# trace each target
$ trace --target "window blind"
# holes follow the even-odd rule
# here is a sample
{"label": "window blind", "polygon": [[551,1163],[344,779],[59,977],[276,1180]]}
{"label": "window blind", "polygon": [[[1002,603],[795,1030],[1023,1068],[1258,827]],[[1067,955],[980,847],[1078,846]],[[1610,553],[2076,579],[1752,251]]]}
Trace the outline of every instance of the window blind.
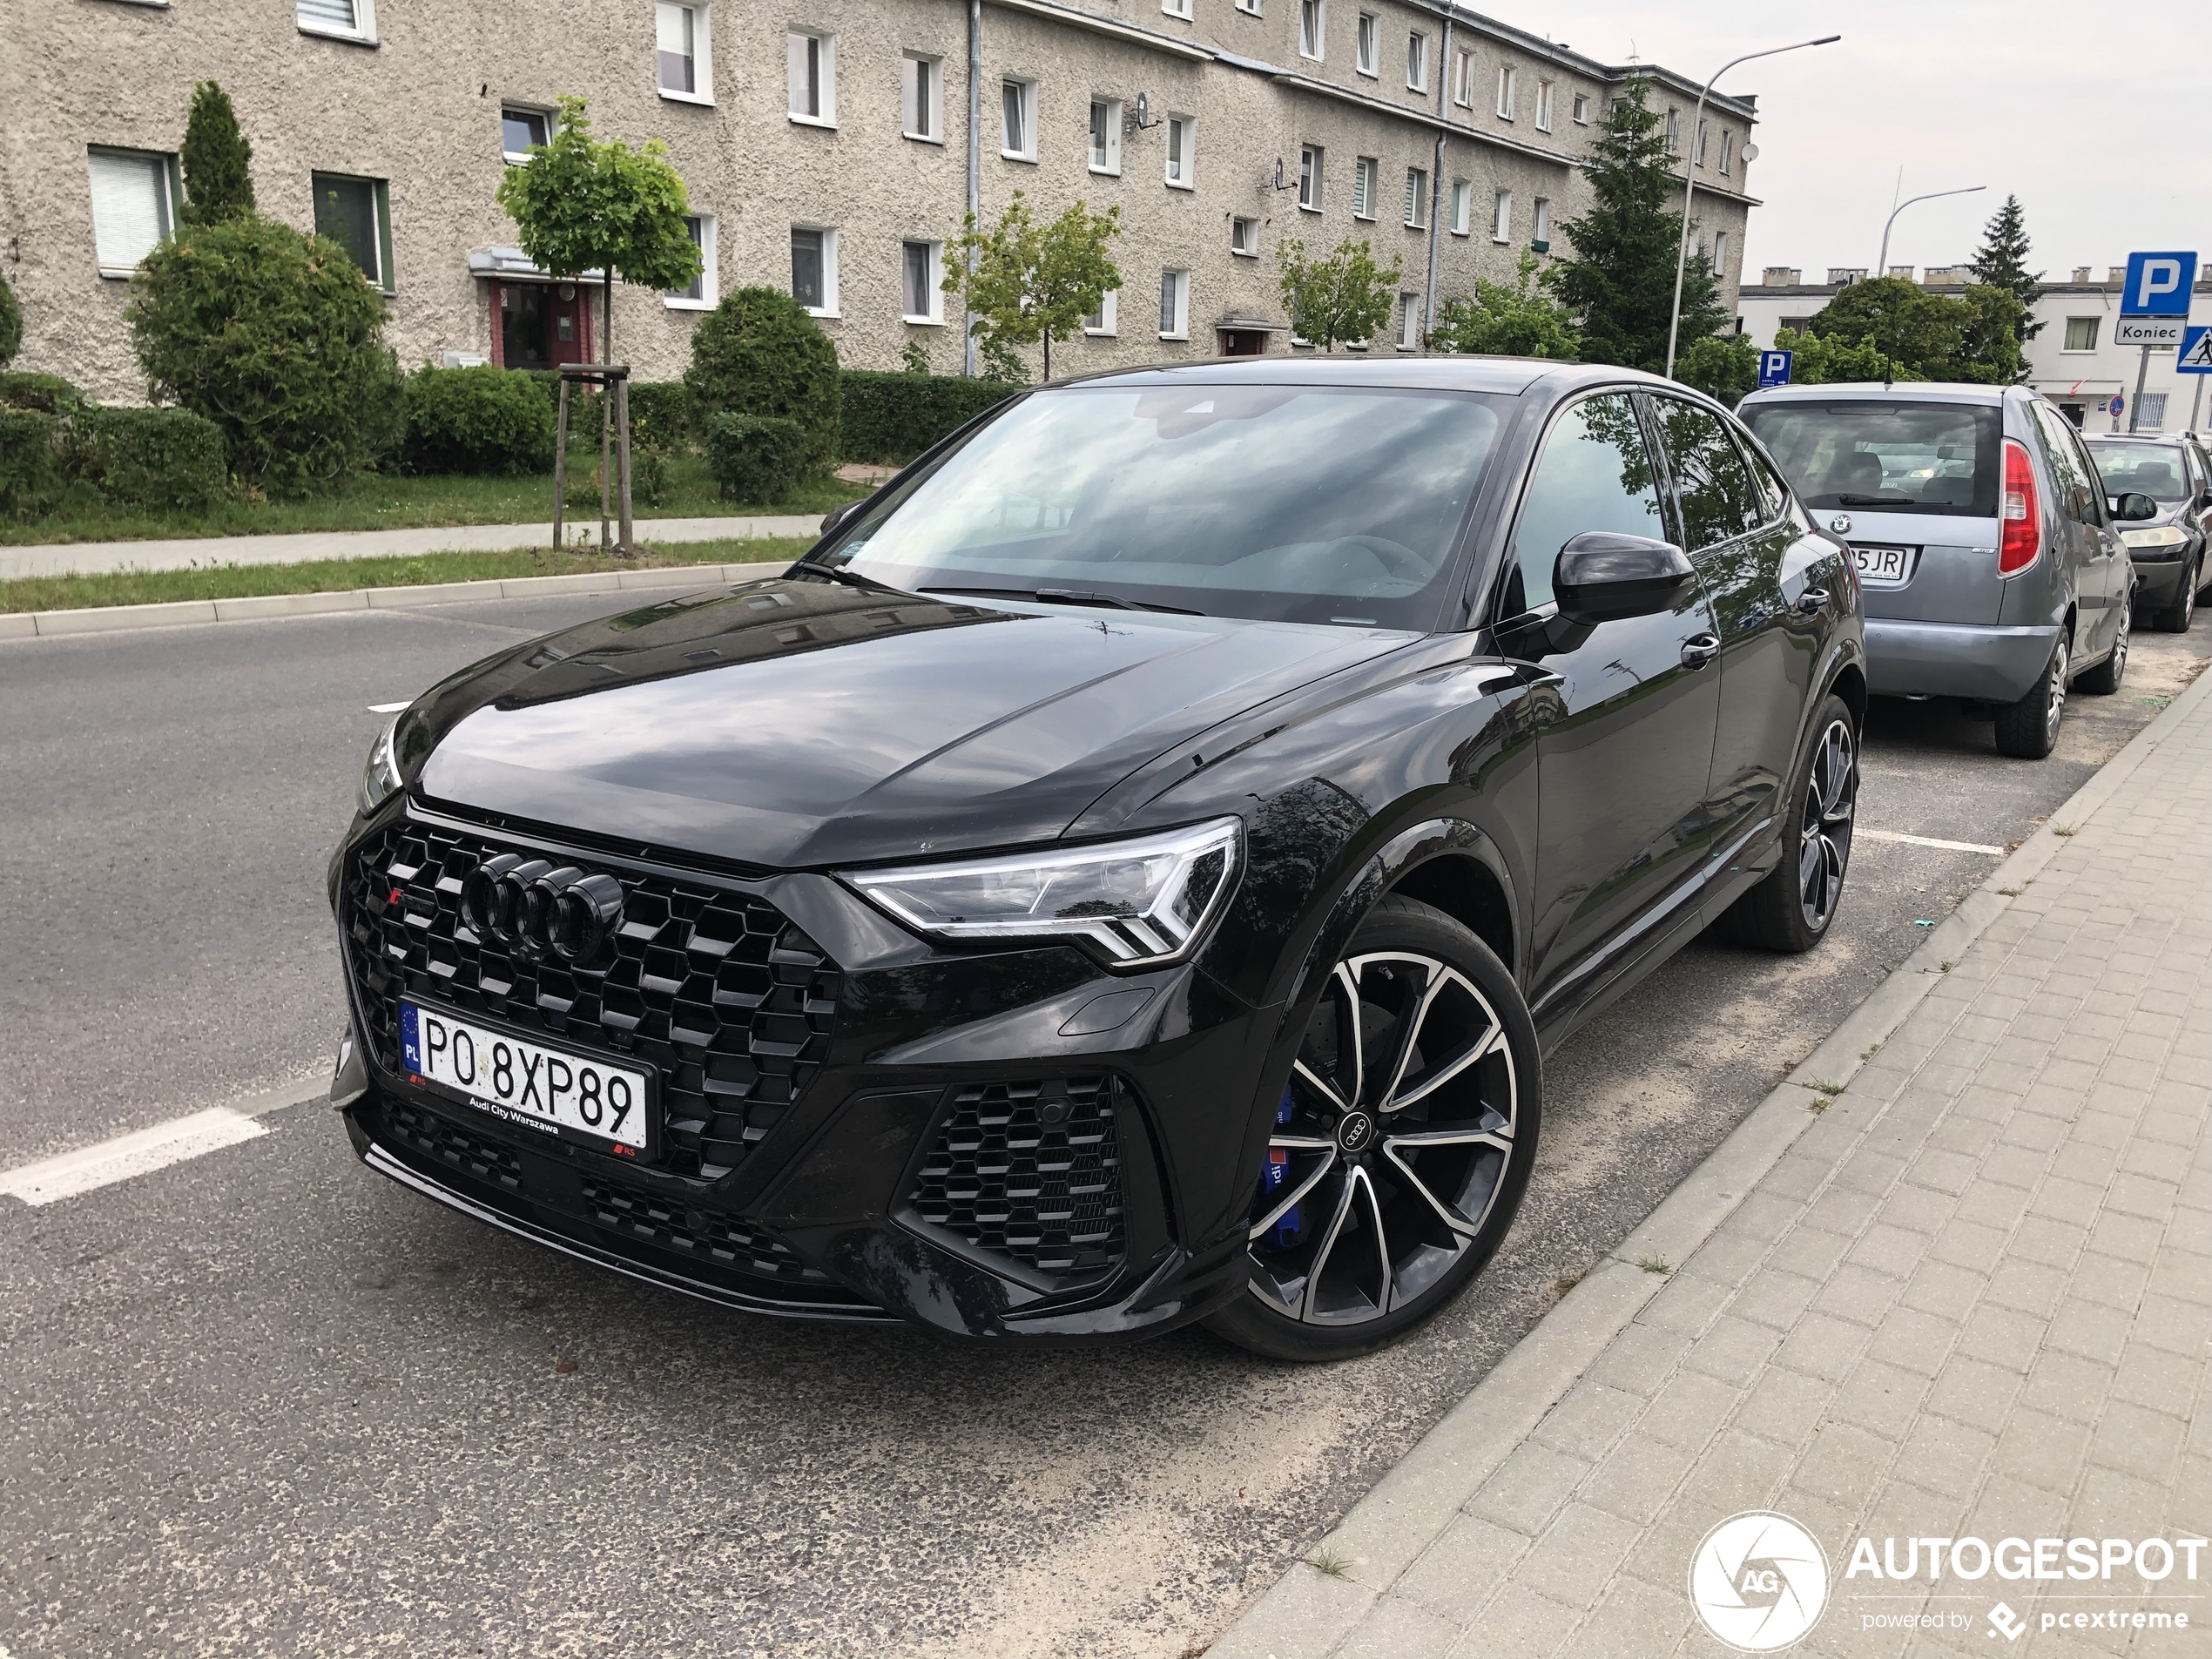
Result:
{"label": "window blind", "polygon": [[360,28],[356,0],[295,0],[297,23],[304,25],[345,33],[359,33]]}
{"label": "window blind", "polygon": [[130,271],[168,234],[171,227],[165,160],[158,157],[119,155],[95,152],[89,156],[91,196],[98,262],[103,270]]}

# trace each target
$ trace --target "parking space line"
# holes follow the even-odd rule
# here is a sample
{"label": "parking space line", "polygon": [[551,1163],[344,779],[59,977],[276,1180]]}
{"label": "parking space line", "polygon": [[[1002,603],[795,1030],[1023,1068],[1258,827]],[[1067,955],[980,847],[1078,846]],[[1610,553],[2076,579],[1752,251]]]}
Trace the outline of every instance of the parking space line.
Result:
{"label": "parking space line", "polygon": [[1915,835],[1907,833],[1863,827],[1857,829],[1857,835],[1861,839],[1909,845],[1937,849],[1973,853],[1998,858],[2007,856],[2008,849],[2001,846]]}
{"label": "parking space line", "polygon": [[226,1108],[212,1108],[162,1124],[0,1174],[0,1195],[11,1196],[33,1207],[41,1207],[158,1170],[268,1133],[266,1127],[256,1119]]}

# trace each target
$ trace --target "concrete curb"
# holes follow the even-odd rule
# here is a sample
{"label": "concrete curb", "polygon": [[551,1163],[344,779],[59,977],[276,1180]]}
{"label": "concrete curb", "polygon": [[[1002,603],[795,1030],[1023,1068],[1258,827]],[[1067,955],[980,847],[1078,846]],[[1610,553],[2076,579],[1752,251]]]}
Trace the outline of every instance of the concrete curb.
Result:
{"label": "concrete curb", "polygon": [[2155,753],[2192,709],[2212,696],[2212,671],[2201,676],[2103,766],[1849,1014],[1673,1192],[1669,1194],[1348,1512],[1316,1549],[1351,1564],[1340,1577],[1294,1566],[1206,1650],[1209,1659],[1324,1659],[1351,1632],[1382,1594],[1447,1529],[1477,1491],[1668,1281],[1638,1266],[1645,1258],[1680,1264],[1711,1236],[1819,1116],[1814,1109],[1847,1082],[1932,991],[1952,961],[2010,907],[2013,894],[2048,865],[2062,841],[2057,829],[2077,826]]}
{"label": "concrete curb", "polygon": [[472,581],[321,593],[293,594],[0,615],[0,641],[125,631],[226,622],[253,621],[368,610],[401,609],[491,599],[709,587],[783,573],[789,564],[781,561],[761,563],[685,565],[549,577]]}

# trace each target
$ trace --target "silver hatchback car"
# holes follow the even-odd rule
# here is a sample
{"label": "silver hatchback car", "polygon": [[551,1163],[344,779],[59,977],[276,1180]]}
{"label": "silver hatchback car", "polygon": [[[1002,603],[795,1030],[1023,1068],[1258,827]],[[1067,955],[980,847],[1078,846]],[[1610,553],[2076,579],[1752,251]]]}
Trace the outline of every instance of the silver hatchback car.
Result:
{"label": "silver hatchback car", "polygon": [[1738,413],[1772,455],[1817,523],[1851,547],[1864,592],[1870,691],[1886,695],[1955,698],[1994,718],[1997,747],[2006,755],[2040,759],[2054,746],[2070,683],[2094,693],[2115,691],[2124,671],[2134,573],[2114,519],[2155,504],[2123,497],[2114,512],[2079,435],[2056,407],[2026,388],[1918,382],[1891,385],[1857,383],[1777,388],[1747,396]]}

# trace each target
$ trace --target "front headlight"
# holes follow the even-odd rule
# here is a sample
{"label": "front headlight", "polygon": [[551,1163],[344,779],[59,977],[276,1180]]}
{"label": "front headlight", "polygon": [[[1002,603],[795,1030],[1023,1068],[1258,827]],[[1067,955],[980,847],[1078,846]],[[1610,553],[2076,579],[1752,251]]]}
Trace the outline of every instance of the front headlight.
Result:
{"label": "front headlight", "polygon": [[1196,946],[1232,885],[1241,846],[1241,820],[1231,816],[1184,829],[1085,846],[888,870],[846,873],[843,879],[878,906],[920,932],[943,940],[1068,939],[1086,944],[1113,967],[1151,966],[1179,960]]}
{"label": "front headlight", "polygon": [[404,784],[396,752],[395,738],[401,716],[395,716],[374,741],[365,768],[359,795],[359,810],[364,816],[371,813]]}
{"label": "front headlight", "polygon": [[2187,541],[2186,532],[2176,525],[2161,527],[2125,529],[2121,531],[2121,539],[2129,548],[2146,549],[2181,546]]}

